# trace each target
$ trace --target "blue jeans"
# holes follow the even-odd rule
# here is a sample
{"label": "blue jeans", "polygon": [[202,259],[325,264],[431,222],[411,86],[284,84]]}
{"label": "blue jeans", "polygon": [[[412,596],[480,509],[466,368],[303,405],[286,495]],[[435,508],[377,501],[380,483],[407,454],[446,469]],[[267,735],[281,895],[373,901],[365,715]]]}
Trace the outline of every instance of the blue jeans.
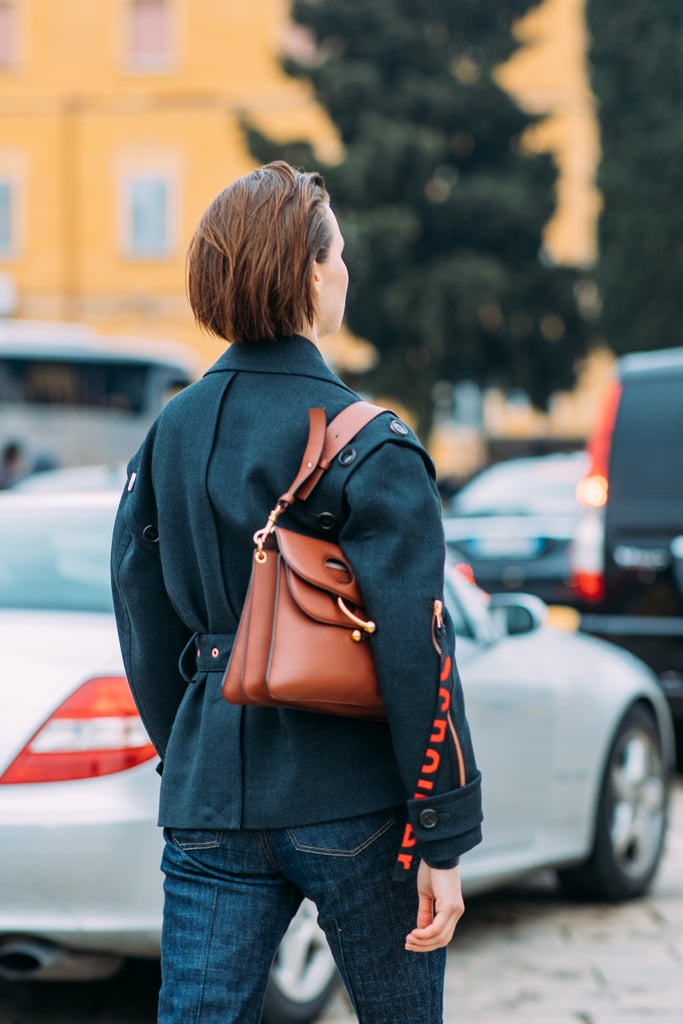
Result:
{"label": "blue jeans", "polygon": [[446,950],[420,954],[404,950],[405,935],[416,925],[417,897],[414,873],[404,883],[390,880],[405,821],[404,809],[390,809],[335,822],[284,829],[230,831],[167,829],[163,861],[165,901],[162,940],[162,978],[158,1024],[258,1024],[270,967],[280,941],[303,896],[316,902],[320,920],[360,1024],[441,1024]]}

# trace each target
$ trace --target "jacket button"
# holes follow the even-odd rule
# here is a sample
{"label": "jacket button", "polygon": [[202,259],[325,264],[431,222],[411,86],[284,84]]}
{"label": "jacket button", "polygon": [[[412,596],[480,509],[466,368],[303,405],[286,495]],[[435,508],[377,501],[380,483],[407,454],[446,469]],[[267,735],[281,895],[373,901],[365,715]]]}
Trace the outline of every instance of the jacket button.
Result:
{"label": "jacket button", "polygon": [[335,515],[329,512],[322,512],[317,515],[317,519],[319,527],[324,530],[328,530],[332,529],[336,522],[336,518]]}
{"label": "jacket button", "polygon": [[407,436],[409,432],[408,427],[398,419],[395,419],[390,422],[389,427],[391,431],[400,436]]}
{"label": "jacket button", "polygon": [[346,448],[339,454],[338,459],[339,464],[345,467],[351,464],[356,459],[357,453],[355,449],[351,447]]}
{"label": "jacket button", "polygon": [[438,812],[430,808],[428,808],[420,812],[418,821],[424,828],[429,829],[433,828],[438,824],[439,820]]}
{"label": "jacket button", "polygon": [[156,543],[159,538],[158,528],[154,525],[150,524],[145,527],[142,532],[142,535],[144,539],[152,543]]}

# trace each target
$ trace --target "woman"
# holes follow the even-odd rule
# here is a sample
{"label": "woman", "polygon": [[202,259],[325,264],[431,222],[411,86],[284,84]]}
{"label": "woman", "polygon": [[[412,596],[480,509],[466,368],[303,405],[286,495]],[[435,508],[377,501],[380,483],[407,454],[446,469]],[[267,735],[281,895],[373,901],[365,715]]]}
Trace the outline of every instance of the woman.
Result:
{"label": "woman", "polygon": [[[368,614],[378,624],[372,645],[388,721],[379,723],[292,710],[228,705],[220,689],[250,575],[253,534],[295,475],[307,437],[309,407],[325,407],[329,420],[358,397],[327,368],[318,348],[319,339],[341,327],[348,281],[341,235],[321,177],[277,161],[231,184],[213,200],[199,223],[188,252],[188,293],[197,323],[231,345],[204,377],[168,403],[132,462],[115,526],[112,560],[115,605],[124,661],[140,713],[163,763],[159,819],[165,835],[160,1024],[258,1024],[272,956],[303,896],[312,898],[360,1023],[441,1022],[446,948],[463,908],[457,858],[480,840],[480,782],[470,743],[459,680],[453,667],[439,683],[440,659],[434,644],[434,606],[442,598],[444,545],[432,463],[410,430],[388,411],[366,427],[334,463],[306,502],[298,502],[281,517],[284,526],[339,543],[355,569]],[[435,737],[435,713],[444,696],[451,705],[447,730]],[[447,620],[442,642],[450,652],[454,636]]]}

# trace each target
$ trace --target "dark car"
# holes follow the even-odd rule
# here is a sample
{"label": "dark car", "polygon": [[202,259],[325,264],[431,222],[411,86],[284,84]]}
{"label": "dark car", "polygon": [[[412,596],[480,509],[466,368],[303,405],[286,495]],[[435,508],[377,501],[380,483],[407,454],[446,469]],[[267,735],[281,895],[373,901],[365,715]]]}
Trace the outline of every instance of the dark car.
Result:
{"label": "dark car", "polygon": [[580,508],[576,496],[577,483],[587,468],[588,460],[584,451],[533,457],[510,459],[485,469],[464,486],[446,508],[444,522],[445,537],[450,554],[486,591],[497,592],[524,590],[552,604],[571,604],[574,596],[569,584],[568,549],[576,529]]}
{"label": "dark car", "polygon": [[627,355],[618,361],[615,377],[606,395],[597,427],[588,445],[590,465],[577,490],[583,509],[570,555],[574,593],[582,612],[581,626],[585,631],[605,637],[635,653],[659,675],[670,702],[679,735],[683,739],[683,348]]}

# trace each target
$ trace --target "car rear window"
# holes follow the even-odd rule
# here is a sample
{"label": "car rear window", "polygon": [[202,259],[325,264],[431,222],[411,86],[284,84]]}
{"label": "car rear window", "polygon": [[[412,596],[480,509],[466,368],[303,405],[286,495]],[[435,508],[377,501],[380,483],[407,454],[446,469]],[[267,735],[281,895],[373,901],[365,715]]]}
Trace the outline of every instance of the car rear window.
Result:
{"label": "car rear window", "polygon": [[29,507],[9,501],[0,507],[0,608],[89,612],[108,612],[112,610],[109,565],[113,510],[107,507],[61,508],[39,505]]}
{"label": "car rear window", "polygon": [[575,492],[577,483],[585,469],[587,460],[583,451],[560,456],[552,456],[530,459],[510,460],[484,470],[461,489],[448,507],[448,514],[454,516],[516,514],[574,514],[577,507]]}

